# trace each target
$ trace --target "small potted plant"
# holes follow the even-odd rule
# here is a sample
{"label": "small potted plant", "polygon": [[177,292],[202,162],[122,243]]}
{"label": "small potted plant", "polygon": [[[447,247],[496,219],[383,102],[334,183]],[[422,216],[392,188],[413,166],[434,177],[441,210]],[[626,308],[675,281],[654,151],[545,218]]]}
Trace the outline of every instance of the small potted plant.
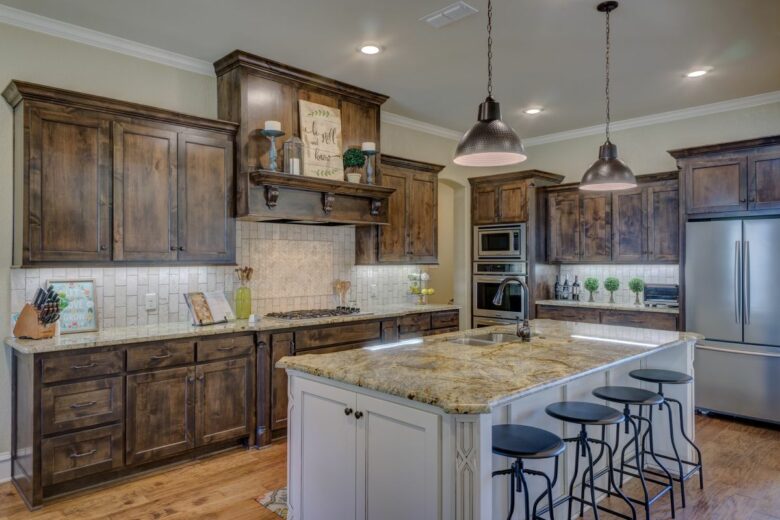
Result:
{"label": "small potted plant", "polygon": [[354,183],[359,183],[362,175],[361,170],[365,164],[365,156],[361,150],[356,148],[349,148],[343,155],[343,163],[348,181]]}
{"label": "small potted plant", "polygon": [[642,279],[638,278],[634,278],[629,281],[628,285],[631,292],[635,293],[635,305],[641,305],[640,297],[639,295],[644,289],[644,283]]}
{"label": "small potted plant", "polygon": [[589,293],[589,302],[594,302],[594,293],[598,291],[599,283],[598,279],[591,277],[585,279],[584,283],[584,287]]}
{"label": "small potted plant", "polygon": [[620,283],[618,279],[614,277],[609,277],[605,279],[604,284],[605,289],[610,292],[610,298],[609,303],[613,304],[615,303],[614,298],[614,292],[618,290],[620,286]]}

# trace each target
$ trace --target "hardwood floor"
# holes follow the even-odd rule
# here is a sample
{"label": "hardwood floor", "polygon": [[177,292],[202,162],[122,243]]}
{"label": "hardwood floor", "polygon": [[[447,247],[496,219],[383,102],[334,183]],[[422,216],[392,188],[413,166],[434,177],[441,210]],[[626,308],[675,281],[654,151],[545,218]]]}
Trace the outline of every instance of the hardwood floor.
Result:
{"label": "hardwood floor", "polygon": [[[32,513],[28,512],[10,483],[0,484],[0,519],[73,520],[107,519],[116,520],[154,519],[279,520],[276,516],[257,504],[254,498],[268,491],[284,486],[286,477],[286,447],[284,443],[277,443],[264,450],[237,450],[146,477],[57,500]],[[780,520],[780,429],[771,429],[715,417],[697,416],[697,441],[704,454],[705,490],[699,490],[695,477],[688,481],[687,492],[688,504],[686,509],[677,509],[677,520]],[[670,519],[668,498],[662,498],[652,507],[652,519]],[[629,493],[638,491],[632,483],[625,487]]]}

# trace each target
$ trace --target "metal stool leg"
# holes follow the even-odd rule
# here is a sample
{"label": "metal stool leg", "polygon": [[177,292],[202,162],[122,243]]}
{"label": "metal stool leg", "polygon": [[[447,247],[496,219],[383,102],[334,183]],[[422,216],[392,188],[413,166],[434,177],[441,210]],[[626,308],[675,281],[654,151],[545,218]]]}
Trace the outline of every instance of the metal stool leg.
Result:
{"label": "metal stool leg", "polygon": [[[638,464],[640,455],[639,434],[640,431],[637,424],[632,417],[636,416],[631,416],[629,407],[626,404],[625,409],[628,414],[627,419],[633,430],[633,443],[635,447],[637,457],[636,459]],[[637,471],[639,477],[643,493],[645,506],[645,516],[646,520],[650,520],[649,507],[649,494],[647,486],[642,470],[641,469]],[[624,473],[621,470],[621,480]]]}
{"label": "metal stool leg", "polygon": [[[590,475],[590,491],[592,508],[594,515],[595,520],[599,520],[599,515],[598,510],[597,503],[595,499],[595,485],[593,467],[593,460],[592,451],[589,444],[585,438],[585,447],[587,451],[589,466],[591,470]],[[580,516],[583,516],[582,511]]]}
{"label": "metal stool leg", "polygon": [[666,401],[677,404],[679,412],[680,432],[688,444],[693,447],[697,454],[696,465],[698,466],[699,474],[700,489],[703,489],[703,474],[702,457],[701,452],[697,445],[689,438],[685,430],[684,423],[683,408],[682,403],[678,400],[670,398],[666,398]]}
{"label": "metal stool leg", "polygon": [[559,458],[557,455],[554,459],[554,475],[552,481],[546,473],[533,470],[526,470],[526,473],[543,477],[546,482],[547,491],[539,496],[535,501],[533,507],[533,514],[532,516],[533,520],[537,520],[539,516],[537,513],[539,503],[543,500],[546,494],[548,501],[548,505],[547,507],[549,512],[550,520],[554,520],[554,503],[552,491],[557,482],[559,469],[558,466],[559,462]]}
{"label": "metal stool leg", "polygon": [[[614,491],[629,507],[631,511],[632,518],[636,519],[636,509],[632,503],[624,494],[620,488],[616,484],[614,476],[613,457],[614,453],[611,446],[604,440],[591,439],[591,441],[600,444],[606,448],[608,457],[607,459],[608,467],[608,483],[607,490],[611,487]],[[619,435],[619,425],[617,425],[617,435]],[[610,496],[614,495],[611,492],[607,491]]]}
{"label": "metal stool leg", "polygon": [[670,440],[678,468],[678,472],[680,488],[681,502],[682,509],[686,507],[685,482],[682,463],[678,450],[676,446],[673,423],[673,414],[671,406],[667,401],[664,401],[664,405],[667,409],[668,414],[669,430]]}
{"label": "metal stool leg", "polygon": [[519,480],[518,485],[518,491],[522,491],[524,502],[524,514],[525,520],[530,520],[529,492],[526,480],[525,479],[525,471],[522,460],[518,458],[518,476]]}
{"label": "metal stool leg", "polygon": [[493,477],[506,474],[510,475],[510,508],[507,520],[511,520],[514,512],[515,506],[515,463],[513,463],[510,469],[498,470],[492,472]]}
{"label": "metal stool leg", "polygon": [[[671,475],[664,465],[659,460],[655,453],[652,429],[652,424],[653,408],[650,406],[649,418],[637,417],[641,422],[646,420],[649,433],[650,454],[652,458],[667,478],[669,483],[669,492],[671,507],[671,515],[674,520],[675,516],[675,502],[673,490],[673,480]],[[644,472],[642,468],[637,472],[641,475]],[[649,504],[647,508],[649,515]]]}

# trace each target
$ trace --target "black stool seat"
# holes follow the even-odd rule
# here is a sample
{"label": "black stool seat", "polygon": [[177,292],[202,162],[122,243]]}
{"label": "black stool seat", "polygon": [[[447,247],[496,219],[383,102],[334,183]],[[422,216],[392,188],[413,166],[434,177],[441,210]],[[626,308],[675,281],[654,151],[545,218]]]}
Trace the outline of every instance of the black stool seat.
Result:
{"label": "black stool seat", "polygon": [[546,407],[546,413],[555,418],[568,422],[586,425],[609,425],[622,423],[625,419],[624,415],[619,411],[607,406],[595,403],[585,402],[570,401],[554,403]]}
{"label": "black stool seat", "polygon": [[693,380],[692,376],[685,373],[662,369],[638,369],[630,372],[629,375],[633,378],[639,380],[653,383],[668,384],[686,384]]}
{"label": "black stool seat", "polygon": [[639,388],[624,386],[605,386],[593,389],[592,394],[597,397],[608,401],[626,404],[647,405],[657,405],[663,403],[664,399],[660,394]]}
{"label": "black stool seat", "polygon": [[492,426],[492,451],[496,454],[512,458],[533,459],[553,457],[558,455],[564,451],[565,447],[563,440],[555,434],[539,428],[513,424],[504,424]]}

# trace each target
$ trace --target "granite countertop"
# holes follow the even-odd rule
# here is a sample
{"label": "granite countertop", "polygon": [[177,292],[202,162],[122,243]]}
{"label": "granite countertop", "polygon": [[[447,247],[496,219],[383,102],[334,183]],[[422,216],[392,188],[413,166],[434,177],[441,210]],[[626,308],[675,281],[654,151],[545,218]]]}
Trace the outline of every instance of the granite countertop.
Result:
{"label": "granite countertop", "polygon": [[578,307],[622,311],[627,311],[650,312],[679,315],[679,308],[657,307],[647,307],[643,305],[626,304],[620,303],[596,302],[565,300],[539,300],[535,302],[537,305],[556,306]]}
{"label": "granite countertop", "polygon": [[243,332],[269,332],[366,320],[398,317],[410,314],[451,310],[459,310],[460,306],[443,304],[416,305],[412,304],[398,304],[362,309],[361,313],[352,315],[296,320],[286,320],[267,317],[262,317],[257,323],[250,323],[246,320],[238,320],[227,323],[197,327],[188,322],[180,322],[139,326],[111,328],[93,332],[56,336],[50,339],[34,340],[10,337],[5,340],[6,345],[24,354],[33,354],[154,341]]}
{"label": "granite countertop", "polygon": [[453,339],[493,332],[514,333],[514,326],[498,326],[445,334],[391,344],[326,354],[313,354],[282,358],[275,366],[319,376],[436,406],[448,413],[489,413],[491,409],[506,402],[608,367],[648,355],[657,351],[702,338],[697,334],[625,327],[546,320],[533,320],[531,325],[534,336],[529,343],[516,342],[479,346],[471,346],[452,343]]}

